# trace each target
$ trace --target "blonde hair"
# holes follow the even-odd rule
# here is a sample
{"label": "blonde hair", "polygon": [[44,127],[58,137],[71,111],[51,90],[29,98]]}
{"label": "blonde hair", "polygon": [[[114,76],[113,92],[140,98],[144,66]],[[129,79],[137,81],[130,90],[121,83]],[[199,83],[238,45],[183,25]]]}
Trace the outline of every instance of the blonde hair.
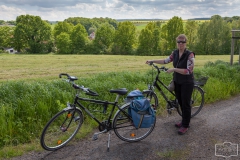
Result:
{"label": "blonde hair", "polygon": [[187,36],[185,34],[182,34],[178,35],[179,36],[175,39],[177,40],[181,38],[186,40],[184,41],[187,41]]}

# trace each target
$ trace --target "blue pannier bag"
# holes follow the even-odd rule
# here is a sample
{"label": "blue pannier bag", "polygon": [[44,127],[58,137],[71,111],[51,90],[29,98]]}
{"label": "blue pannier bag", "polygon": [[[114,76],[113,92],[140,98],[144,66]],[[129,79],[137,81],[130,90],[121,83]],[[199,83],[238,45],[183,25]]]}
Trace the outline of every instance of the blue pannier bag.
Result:
{"label": "blue pannier bag", "polygon": [[[151,106],[149,100],[145,98],[142,94],[142,92],[140,95],[140,91],[136,90],[130,92],[128,96],[126,97],[136,97],[130,102],[130,106],[128,110],[128,111],[131,116],[133,120],[133,123],[136,128],[150,128],[153,124],[154,126],[155,118],[155,112]],[[136,93],[136,96],[133,95]]]}

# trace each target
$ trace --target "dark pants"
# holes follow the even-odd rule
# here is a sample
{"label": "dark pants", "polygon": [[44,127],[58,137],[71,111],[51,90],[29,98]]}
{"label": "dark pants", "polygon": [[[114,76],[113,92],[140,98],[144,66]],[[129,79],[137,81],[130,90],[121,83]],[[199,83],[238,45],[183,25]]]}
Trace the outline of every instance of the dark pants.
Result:
{"label": "dark pants", "polygon": [[175,83],[175,93],[182,111],[182,126],[186,128],[189,127],[191,116],[191,103],[190,105],[191,100],[191,96],[193,91],[193,88],[194,84],[193,83],[189,83],[179,84]]}

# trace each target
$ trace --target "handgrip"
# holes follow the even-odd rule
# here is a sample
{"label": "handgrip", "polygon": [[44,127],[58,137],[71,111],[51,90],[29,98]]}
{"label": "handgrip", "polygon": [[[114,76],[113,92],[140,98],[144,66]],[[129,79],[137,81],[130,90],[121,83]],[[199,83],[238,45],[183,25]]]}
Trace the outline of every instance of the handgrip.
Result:
{"label": "handgrip", "polygon": [[60,73],[59,76],[59,78],[62,78],[62,76],[67,76],[69,79],[70,76],[66,73]]}
{"label": "handgrip", "polygon": [[85,93],[88,95],[95,96],[98,96],[98,93],[95,92],[89,89],[86,91],[89,91]]}

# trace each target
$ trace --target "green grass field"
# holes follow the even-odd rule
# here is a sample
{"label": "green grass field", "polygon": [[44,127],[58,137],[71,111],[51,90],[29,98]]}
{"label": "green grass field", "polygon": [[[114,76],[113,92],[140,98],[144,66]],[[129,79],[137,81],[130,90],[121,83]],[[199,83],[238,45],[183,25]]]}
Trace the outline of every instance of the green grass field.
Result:
{"label": "green grass field", "polygon": [[[134,72],[141,71],[146,71],[152,68],[145,64],[146,60],[153,59],[161,59],[166,57],[160,56],[132,56],[110,55],[55,55],[51,54],[45,55],[32,55],[10,54],[0,54],[0,81],[21,80],[54,79],[58,78],[59,73],[68,73],[80,77],[88,77],[98,73],[113,72],[130,71]],[[205,63],[209,61],[214,62],[217,60],[221,60],[226,62],[230,62],[230,55],[219,55],[209,56],[197,55],[195,61],[195,68],[203,67]],[[234,55],[234,62],[238,62],[238,56]],[[166,67],[172,67],[172,63],[166,65]]]}
{"label": "green grass field", "polygon": [[[77,84],[83,85],[99,93],[99,99],[110,100],[115,100],[115,97],[109,93],[109,89],[116,88],[126,88],[130,91],[137,88],[141,90],[146,89],[148,83],[152,81],[152,67],[145,64],[146,60],[165,58],[160,56],[132,56],[110,55],[52,55],[54,54],[42,55],[0,54],[0,111],[0,122],[1,126],[0,139],[0,159],[14,157],[30,151],[42,150],[39,144],[39,139],[42,129],[50,118],[67,105],[65,104],[70,101],[73,93],[71,87],[66,83],[58,78],[59,73],[67,73],[78,77]],[[195,63],[195,75],[201,75],[210,77],[207,83],[204,87],[205,95],[205,104],[214,102],[218,100],[225,99],[240,93],[239,83],[240,79],[239,72],[240,68],[238,64],[238,56],[234,56],[234,64],[231,68],[228,63],[224,63],[230,61],[230,55],[205,56],[197,55]],[[75,140],[84,138],[87,135],[96,127],[96,123],[91,120],[86,115],[84,126],[77,135]],[[159,108],[158,113],[164,113],[166,104],[162,97],[159,95]],[[171,75],[162,73],[161,77],[164,82],[169,83],[171,79]],[[173,64],[167,64],[166,67],[171,67]],[[212,63],[207,62],[216,62],[216,64]]]}

